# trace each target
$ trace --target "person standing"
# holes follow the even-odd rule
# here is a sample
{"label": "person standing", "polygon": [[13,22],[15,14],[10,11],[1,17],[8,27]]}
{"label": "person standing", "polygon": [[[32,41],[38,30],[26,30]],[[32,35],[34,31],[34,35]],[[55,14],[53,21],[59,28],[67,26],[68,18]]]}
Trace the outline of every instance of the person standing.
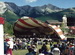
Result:
{"label": "person standing", "polygon": [[7,51],[6,55],[12,55],[13,43],[13,39],[11,38],[10,37],[8,42],[7,42],[9,46],[8,50]]}
{"label": "person standing", "polygon": [[9,39],[5,39],[7,40],[4,40],[4,55],[6,55],[9,45],[8,45],[7,41],[9,41]]}

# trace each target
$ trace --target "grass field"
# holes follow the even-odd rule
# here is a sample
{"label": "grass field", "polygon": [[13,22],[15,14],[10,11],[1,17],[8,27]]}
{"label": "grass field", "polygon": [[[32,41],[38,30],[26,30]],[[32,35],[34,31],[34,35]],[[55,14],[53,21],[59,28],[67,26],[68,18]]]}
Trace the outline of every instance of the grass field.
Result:
{"label": "grass field", "polygon": [[[13,50],[13,55],[26,55],[27,52],[28,54],[28,50]],[[41,45],[39,45],[38,44],[37,49],[39,49],[43,46]],[[54,42],[53,45],[58,43],[56,42]]]}
{"label": "grass field", "polygon": [[[13,50],[13,55],[25,55],[28,51],[29,50]],[[40,49],[42,45],[38,45],[38,47],[36,48]]]}
{"label": "grass field", "polygon": [[13,55],[24,55],[29,51],[25,50],[14,50],[13,53]]}

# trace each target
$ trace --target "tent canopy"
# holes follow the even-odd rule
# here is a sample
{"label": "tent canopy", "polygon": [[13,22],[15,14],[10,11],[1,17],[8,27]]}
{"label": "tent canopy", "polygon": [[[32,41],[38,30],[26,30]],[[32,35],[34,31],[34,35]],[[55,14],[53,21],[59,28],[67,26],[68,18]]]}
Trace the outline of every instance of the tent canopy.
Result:
{"label": "tent canopy", "polygon": [[38,35],[36,36],[41,35],[48,35],[53,36],[51,35],[57,36],[56,39],[58,37],[62,39],[66,38],[65,37],[62,32],[61,29],[53,25],[47,24],[38,20],[34,19],[30,17],[21,17],[23,18],[19,19],[15,22],[13,30],[14,30],[14,34],[20,36],[18,35],[22,36],[20,35],[24,36],[23,35],[27,36],[28,35],[32,36],[33,35]]}

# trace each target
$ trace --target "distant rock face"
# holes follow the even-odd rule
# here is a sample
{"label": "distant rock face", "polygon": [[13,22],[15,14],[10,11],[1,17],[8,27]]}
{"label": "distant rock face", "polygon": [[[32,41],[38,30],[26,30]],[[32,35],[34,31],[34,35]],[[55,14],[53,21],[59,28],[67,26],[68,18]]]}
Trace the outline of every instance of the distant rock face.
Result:
{"label": "distant rock face", "polygon": [[[19,15],[19,16],[31,16],[32,18],[33,16],[36,17],[36,16],[40,16],[40,15],[46,15],[46,14],[52,13],[52,12],[57,12],[63,10],[62,8],[59,8],[55,6],[54,5],[48,4],[48,5],[43,5],[43,6],[30,7],[32,6],[26,5],[26,6],[18,6],[16,4],[13,3],[10,3],[10,2],[5,2],[5,4],[7,4],[7,8],[17,14],[17,15]],[[34,15],[35,15],[35,16]]]}
{"label": "distant rock face", "polygon": [[8,9],[12,11],[17,14],[18,13],[20,13],[20,9],[19,8],[16,4],[7,2],[5,2]]}
{"label": "distant rock face", "polygon": [[2,15],[7,9],[7,8],[4,2],[0,2],[0,15]]}

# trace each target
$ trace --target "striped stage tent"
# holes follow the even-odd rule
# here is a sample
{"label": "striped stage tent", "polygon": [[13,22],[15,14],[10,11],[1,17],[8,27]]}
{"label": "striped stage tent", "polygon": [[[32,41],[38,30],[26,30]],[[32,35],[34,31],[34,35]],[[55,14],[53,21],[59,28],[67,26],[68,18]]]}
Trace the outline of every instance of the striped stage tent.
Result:
{"label": "striped stage tent", "polygon": [[48,26],[52,27],[55,33],[63,40],[67,39],[66,38],[63,34],[62,30],[58,27],[54,25],[50,25],[50,23]]}
{"label": "striped stage tent", "polygon": [[57,27],[53,25],[47,24],[38,20],[34,19],[30,17],[21,17],[23,18],[19,19],[15,22],[13,30],[14,30],[14,34],[17,35],[36,35],[34,34],[39,35],[54,35],[57,34],[55,35],[62,39],[66,38],[65,37],[63,34],[63,33],[60,28]]}

